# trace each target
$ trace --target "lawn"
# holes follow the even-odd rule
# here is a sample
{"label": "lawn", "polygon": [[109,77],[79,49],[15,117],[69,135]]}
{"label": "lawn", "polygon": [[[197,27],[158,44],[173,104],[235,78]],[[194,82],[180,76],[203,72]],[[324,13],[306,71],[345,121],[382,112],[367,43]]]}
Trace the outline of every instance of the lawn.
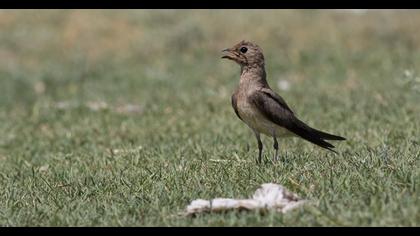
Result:
{"label": "lawn", "polygon": [[[389,11],[355,12],[323,10],[28,10],[0,10],[0,226],[420,226],[420,34],[418,30],[420,11]],[[338,156],[298,138],[279,140],[281,156],[285,158],[284,162],[255,164],[258,151],[254,135],[236,116],[230,104],[230,97],[239,81],[239,67],[232,62],[220,59],[222,49],[233,45],[243,39],[254,41],[264,49],[268,79],[272,88],[282,96],[301,119],[316,128],[347,137],[347,141],[335,143]],[[193,218],[179,215],[192,200],[222,197],[248,198],[259,185],[270,182],[281,184],[311,203],[285,214],[270,212],[264,215],[253,212],[231,212],[224,214],[203,214]],[[272,158],[273,152],[271,138],[263,137],[265,159]]]}

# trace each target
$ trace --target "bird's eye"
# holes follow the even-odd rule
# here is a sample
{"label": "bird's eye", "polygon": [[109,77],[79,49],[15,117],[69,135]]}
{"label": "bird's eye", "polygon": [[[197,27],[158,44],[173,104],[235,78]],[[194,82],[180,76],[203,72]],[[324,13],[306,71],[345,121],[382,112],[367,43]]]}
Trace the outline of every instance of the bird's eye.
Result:
{"label": "bird's eye", "polygon": [[242,53],[246,53],[248,49],[245,47],[241,47],[240,50]]}

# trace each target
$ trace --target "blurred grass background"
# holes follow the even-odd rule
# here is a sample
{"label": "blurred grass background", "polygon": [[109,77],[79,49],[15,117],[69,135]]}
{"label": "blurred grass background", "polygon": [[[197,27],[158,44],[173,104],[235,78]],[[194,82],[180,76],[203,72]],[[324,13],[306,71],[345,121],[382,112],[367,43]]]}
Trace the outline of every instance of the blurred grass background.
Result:
{"label": "blurred grass background", "polygon": [[[419,225],[419,185],[420,87],[419,70],[420,52],[420,12],[415,10],[373,11],[293,10],[0,10],[0,144],[1,202],[0,225],[359,225]],[[348,141],[338,144],[340,155],[335,157],[304,141],[293,139],[280,142],[282,154],[289,158],[287,163],[257,167],[253,163],[257,150],[253,134],[236,117],[230,105],[230,96],[239,80],[238,65],[220,59],[220,51],[243,39],[257,42],[264,50],[269,83],[281,95],[303,120],[318,128],[347,137]],[[249,196],[258,185],[270,181],[281,183],[304,197],[318,201],[317,207],[301,210],[284,217],[273,213],[267,218],[257,214],[241,215],[203,216],[196,219],[168,217],[182,210],[192,199],[203,198]],[[264,141],[267,158],[271,156],[271,139]],[[213,159],[226,161],[214,165]],[[282,89],[284,81],[288,86]]]}

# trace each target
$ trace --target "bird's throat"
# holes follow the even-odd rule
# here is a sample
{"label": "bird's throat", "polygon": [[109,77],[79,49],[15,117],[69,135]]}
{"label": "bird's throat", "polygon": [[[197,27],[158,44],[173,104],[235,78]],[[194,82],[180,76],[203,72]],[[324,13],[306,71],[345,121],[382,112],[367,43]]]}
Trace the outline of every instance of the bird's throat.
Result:
{"label": "bird's throat", "polygon": [[264,66],[242,66],[241,68],[240,85],[244,85],[246,86],[251,85],[251,84],[259,87],[261,86],[265,86],[267,85],[266,78],[266,74]]}

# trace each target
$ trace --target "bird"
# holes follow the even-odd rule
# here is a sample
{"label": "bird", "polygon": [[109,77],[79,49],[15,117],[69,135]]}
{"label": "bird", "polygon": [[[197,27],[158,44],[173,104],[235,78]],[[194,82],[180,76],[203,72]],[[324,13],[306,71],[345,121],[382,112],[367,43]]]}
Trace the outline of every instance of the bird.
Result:
{"label": "bird", "polygon": [[266,78],[265,61],[262,48],[252,42],[243,40],[229,48],[222,50],[222,59],[227,59],[235,62],[240,65],[240,77],[239,84],[231,97],[231,104],[238,118],[244,122],[254,133],[258,143],[259,155],[258,153],[257,163],[261,163],[262,157],[263,145],[261,139],[261,133],[273,138],[273,147],[275,151],[273,158],[274,162],[278,161],[278,154],[279,146],[276,138],[299,137],[310,142],[335,153],[334,146],[325,140],[346,140],[346,138],[328,133],[311,127],[299,119],[283,98],[271,89]]}

